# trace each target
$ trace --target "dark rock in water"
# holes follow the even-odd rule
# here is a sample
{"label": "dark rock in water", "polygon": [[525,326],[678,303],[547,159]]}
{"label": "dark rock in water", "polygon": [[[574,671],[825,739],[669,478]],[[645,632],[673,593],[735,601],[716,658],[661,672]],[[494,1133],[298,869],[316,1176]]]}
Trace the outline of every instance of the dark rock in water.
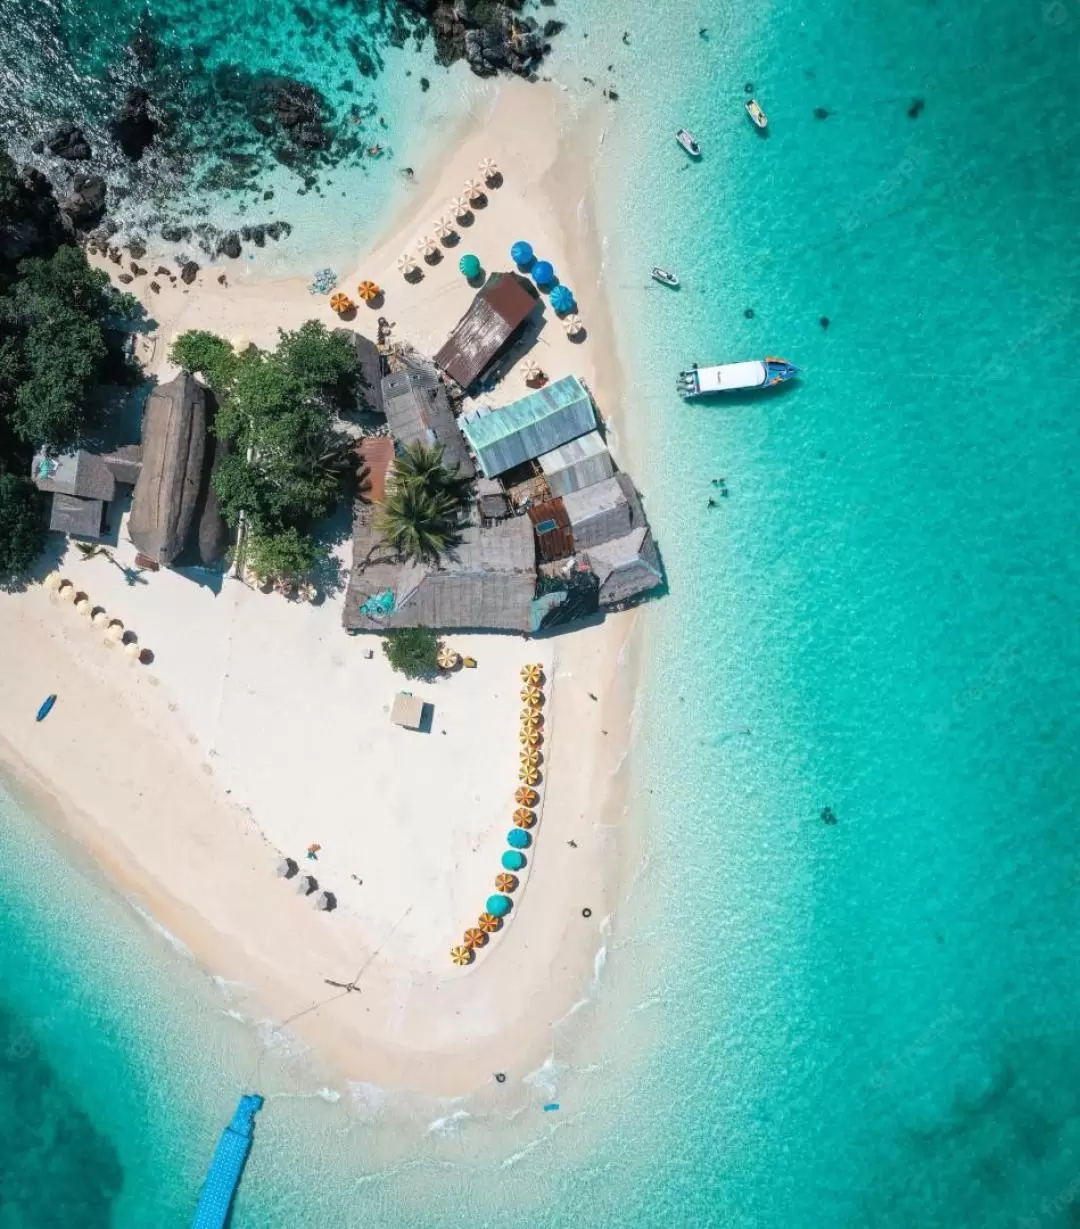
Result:
{"label": "dark rock in water", "polygon": [[286,236],[291,233],[291,227],[289,223],[282,221],[275,221],[266,225],[265,232],[268,237],[276,241]]}
{"label": "dark rock in water", "polygon": [[298,4],[293,4],[293,10],[301,24],[309,31],[315,30],[317,23],[315,16],[309,9],[302,5]]}
{"label": "dark rock in water", "polygon": [[44,137],[44,144],[50,153],[57,157],[71,161],[88,160],[91,156],[91,150],[82,131],[72,122],[63,122]]}
{"label": "dark rock in water", "polygon": [[293,138],[301,145],[308,149],[317,150],[329,148],[332,142],[332,135],[324,129],[321,124],[314,122],[304,122],[292,129]]}
{"label": "dark rock in water", "polygon": [[0,263],[51,253],[65,237],[64,223],[50,184],[43,174],[27,166],[18,172],[0,145],[0,183],[3,189],[0,206]]}
{"label": "dark rock in water", "polygon": [[430,87],[430,80],[425,77],[420,77],[420,87],[423,92],[427,92]]}
{"label": "dark rock in water", "polygon": [[837,822],[837,818],[832,808],[827,805],[822,811],[820,817],[825,824],[830,825],[835,825]]}
{"label": "dark rock in water", "polygon": [[819,120],[824,120],[829,117],[830,113],[826,108],[822,107],[815,108],[813,113],[815,118]]}
{"label": "dark rock in water", "polygon": [[45,144],[43,140],[39,139],[34,141],[31,147],[32,152],[39,155],[43,154],[45,150]]}
{"label": "dark rock in water", "polygon": [[171,226],[162,226],[160,234],[166,242],[176,243],[181,241],[184,237],[181,227]]}
{"label": "dark rock in water", "polygon": [[747,319],[754,319],[754,309],[748,307],[748,308],[744,310],[744,317]]}
{"label": "dark rock in water", "polygon": [[128,159],[139,162],[147,147],[151,145],[162,128],[154,113],[149,94],[142,87],[135,87],[127,91],[124,105],[110,124],[110,133]]}
{"label": "dark rock in water", "polygon": [[99,221],[105,209],[106,201],[106,183],[100,176],[78,174],[73,178],[71,190],[60,203],[60,209],[75,229],[89,229]]}
{"label": "dark rock in water", "polygon": [[146,248],[145,244],[141,238],[133,237],[127,245],[130,255],[136,259],[140,259],[146,255]]}
{"label": "dark rock in water", "polygon": [[193,283],[199,271],[199,267],[197,263],[193,261],[187,261],[182,266],[180,274],[180,278],[184,283],[189,285]]}
{"label": "dark rock in water", "polygon": [[527,78],[533,73],[547,51],[543,34],[534,18],[521,16],[522,0],[433,0],[400,0],[401,7],[428,23],[435,38],[437,63],[448,65],[465,58],[474,73],[480,76],[492,76],[499,72],[511,72]]}
{"label": "dark rock in water", "polygon": [[907,109],[907,116],[911,119],[917,118],[921,113],[925,106],[925,101],[920,98],[915,98]]}
{"label": "dark rock in water", "polygon": [[151,290],[155,293],[160,293],[161,288],[160,284],[156,281],[152,281],[149,285]]}
{"label": "dark rock in water", "polygon": [[132,274],[122,273],[118,275],[117,280],[123,284],[129,284],[134,281]]}
{"label": "dark rock in water", "polygon": [[819,323],[823,330],[827,330],[830,324],[830,320],[828,316],[823,316],[819,318]]}
{"label": "dark rock in water", "polygon": [[158,47],[151,28],[151,18],[148,10],[144,10],[140,17],[135,33],[129,42],[128,47],[136,68],[141,73],[152,71],[158,64]]}
{"label": "dark rock in water", "polygon": [[611,101],[619,101],[619,95],[616,90],[609,88],[605,88],[602,95]]}
{"label": "dark rock in water", "polygon": [[266,230],[265,226],[260,224],[250,228],[250,236],[251,240],[256,246],[261,248],[265,246],[266,238]]}
{"label": "dark rock in water", "polygon": [[545,22],[543,29],[543,34],[545,38],[552,38],[561,32],[565,27],[565,22],[552,19]]}
{"label": "dark rock in water", "polygon": [[252,232],[250,225],[243,225],[240,230],[240,238],[246,242],[251,240]]}
{"label": "dark rock in water", "polygon": [[230,259],[239,259],[242,250],[240,237],[235,231],[227,233],[219,242],[218,250]]}

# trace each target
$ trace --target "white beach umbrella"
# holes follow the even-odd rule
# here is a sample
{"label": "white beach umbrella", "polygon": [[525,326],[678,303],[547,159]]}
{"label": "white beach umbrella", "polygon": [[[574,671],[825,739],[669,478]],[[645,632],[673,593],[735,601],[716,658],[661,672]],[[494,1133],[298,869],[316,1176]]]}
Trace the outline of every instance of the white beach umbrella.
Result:
{"label": "white beach umbrella", "polygon": [[481,175],[487,182],[498,174],[498,168],[494,159],[489,158],[485,158],[480,161],[478,168]]}
{"label": "white beach umbrella", "polygon": [[122,623],[118,620],[113,620],[106,629],[106,640],[111,643],[118,643],[122,641],[124,636],[124,628]]}
{"label": "white beach umbrella", "polygon": [[460,218],[471,212],[471,203],[467,197],[461,196],[462,197],[453,198],[450,203],[452,209],[456,217]]}
{"label": "white beach umbrella", "polygon": [[76,597],[76,591],[74,585],[69,581],[62,583],[59,592],[59,596],[61,600],[68,602],[74,602]]}
{"label": "white beach umbrella", "polygon": [[523,366],[523,375],[527,382],[535,379],[541,374],[541,370],[538,364],[534,361],[530,359],[525,362]]}
{"label": "white beach umbrella", "polygon": [[418,241],[416,245],[417,251],[426,256],[432,255],[438,250],[438,246],[434,239],[429,236],[425,236]]}
{"label": "white beach umbrella", "polygon": [[468,179],[464,185],[463,190],[464,194],[470,201],[474,201],[484,195],[484,185],[474,179]]}
{"label": "white beach umbrella", "polygon": [[88,597],[82,597],[76,601],[75,606],[76,611],[85,618],[90,618],[92,614],[92,607]]}
{"label": "white beach umbrella", "polygon": [[405,254],[398,258],[397,265],[398,270],[407,276],[412,273],[418,268],[415,260],[410,254]]}
{"label": "white beach umbrella", "polygon": [[92,624],[97,627],[103,628],[109,621],[109,617],[107,613],[104,609],[98,609],[92,616]]}
{"label": "white beach umbrella", "polygon": [[52,593],[56,592],[64,582],[64,579],[58,571],[53,571],[47,575],[44,581],[44,585],[47,590]]}
{"label": "white beach umbrella", "polygon": [[567,317],[563,320],[563,326],[566,333],[570,336],[580,333],[584,328],[584,324],[580,316],[574,314]]}
{"label": "white beach umbrella", "polygon": [[456,233],[455,227],[451,218],[441,218],[436,223],[434,227],[434,235],[441,240],[445,240]]}
{"label": "white beach umbrella", "polygon": [[124,651],[133,661],[139,659],[142,654],[142,648],[135,640],[127,642],[124,646]]}
{"label": "white beach umbrella", "polygon": [[327,911],[330,907],[330,895],[325,890],[315,894],[314,901],[315,908],[320,911]]}
{"label": "white beach umbrella", "polygon": [[275,873],[278,877],[289,878],[296,870],[296,865],[290,857],[282,857],[277,863],[275,869]]}

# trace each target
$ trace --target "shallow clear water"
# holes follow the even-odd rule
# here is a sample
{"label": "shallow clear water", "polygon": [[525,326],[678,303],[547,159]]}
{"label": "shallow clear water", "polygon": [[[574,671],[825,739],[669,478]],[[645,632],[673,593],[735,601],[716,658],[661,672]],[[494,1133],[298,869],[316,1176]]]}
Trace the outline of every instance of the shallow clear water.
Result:
{"label": "shallow clear water", "polygon": [[[645,823],[632,897],[618,915],[597,997],[556,1038],[557,1065],[536,1079],[537,1100],[558,1096],[558,1116],[527,1110],[511,1124],[458,1116],[463,1106],[398,1116],[369,1089],[352,1110],[315,1100],[271,1102],[236,1224],[299,1226],[339,1215],[372,1225],[855,1226],[1068,1224],[1078,1199],[1077,1010],[1076,672],[1076,383],[1068,360],[1078,327],[1076,244],[1080,9],[990,4],[963,18],[944,6],[680,4],[676,12],[598,5],[570,7],[555,74],[613,82],[620,96],[597,167],[625,383],[620,434],[631,450],[669,573],[671,595],[646,611],[647,701],[640,706],[631,804]],[[182,964],[93,883],[78,879],[102,941],[84,946],[48,923],[71,905],[62,859],[48,877],[22,844],[3,858],[16,971],[3,980],[9,1033],[32,1021],[47,987],[87,982],[94,1007],[64,1029],[33,1030],[43,1119],[75,1122],[59,1176],[94,1168],[87,1196],[99,1218],[124,1173],[114,1224],[183,1223],[217,1128],[259,1049],[243,1027],[205,1013],[211,991],[174,992]],[[804,380],[775,394],[688,408],[672,392],[680,365],[782,353],[805,368]],[[770,115],[770,136],[759,138],[741,111],[747,81]],[[670,136],[683,123],[703,140],[702,164],[689,166]],[[685,285],[673,294],[647,280],[653,262],[678,269]],[[19,1162],[24,1184],[43,1172],[43,1152],[27,1147]]]}

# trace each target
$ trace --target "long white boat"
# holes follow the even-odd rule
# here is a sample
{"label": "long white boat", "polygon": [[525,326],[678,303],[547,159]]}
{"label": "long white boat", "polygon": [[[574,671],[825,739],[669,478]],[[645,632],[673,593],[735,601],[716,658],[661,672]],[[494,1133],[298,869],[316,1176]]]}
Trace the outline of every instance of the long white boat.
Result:
{"label": "long white boat", "polygon": [[680,373],[678,380],[678,390],[684,398],[690,399],[709,394],[766,387],[792,379],[799,374],[799,369],[785,359],[774,357],[759,360],[703,367],[696,366]]}

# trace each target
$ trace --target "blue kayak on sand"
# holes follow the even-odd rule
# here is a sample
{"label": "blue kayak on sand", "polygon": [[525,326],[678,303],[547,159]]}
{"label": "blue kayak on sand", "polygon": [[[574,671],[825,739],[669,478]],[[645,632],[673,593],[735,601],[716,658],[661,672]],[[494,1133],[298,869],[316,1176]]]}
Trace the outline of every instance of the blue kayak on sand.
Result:
{"label": "blue kayak on sand", "polygon": [[57,696],[53,694],[47,697],[38,709],[36,717],[37,722],[43,721],[51,711],[56,702]]}

